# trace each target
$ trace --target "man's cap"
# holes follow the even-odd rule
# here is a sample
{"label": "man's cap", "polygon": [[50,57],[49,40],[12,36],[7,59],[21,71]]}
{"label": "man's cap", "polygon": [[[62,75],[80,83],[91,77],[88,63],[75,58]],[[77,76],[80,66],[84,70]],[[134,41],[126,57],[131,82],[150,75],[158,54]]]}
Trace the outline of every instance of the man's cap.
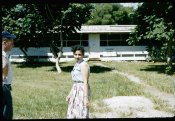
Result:
{"label": "man's cap", "polygon": [[16,38],[16,36],[7,32],[2,32],[2,38],[8,37],[9,38]]}

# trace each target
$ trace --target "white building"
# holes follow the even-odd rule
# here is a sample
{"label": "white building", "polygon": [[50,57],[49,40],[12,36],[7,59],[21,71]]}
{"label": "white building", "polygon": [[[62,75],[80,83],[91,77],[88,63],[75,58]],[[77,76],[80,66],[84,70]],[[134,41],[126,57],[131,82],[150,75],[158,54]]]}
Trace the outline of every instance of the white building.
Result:
{"label": "white building", "polygon": [[[80,31],[76,30],[79,36],[68,40],[64,40],[63,55],[63,56],[60,61],[70,61],[74,60],[73,55],[71,51],[71,46],[75,44],[80,44],[84,46],[86,51],[85,54],[85,60],[99,60],[104,61],[121,60],[119,61],[126,60],[144,60],[148,57],[148,53],[146,50],[146,46],[129,46],[126,41],[127,37],[128,37],[130,32],[134,29],[136,25],[89,25],[85,26],[82,26]],[[50,51],[50,47],[43,47],[39,48],[29,48],[27,53],[30,56],[36,57],[39,61],[55,61],[55,59]],[[24,61],[24,57],[23,59],[24,54],[21,52],[19,48],[13,48],[11,52],[7,53],[10,55],[10,59],[11,61],[20,62]]]}

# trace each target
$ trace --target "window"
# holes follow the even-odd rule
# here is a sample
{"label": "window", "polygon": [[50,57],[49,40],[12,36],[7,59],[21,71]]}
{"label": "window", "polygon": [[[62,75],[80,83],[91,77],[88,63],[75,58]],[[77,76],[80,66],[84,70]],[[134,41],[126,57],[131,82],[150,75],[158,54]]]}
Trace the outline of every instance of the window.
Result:
{"label": "window", "polygon": [[107,39],[107,34],[100,34],[100,40],[107,40],[108,38]]}
{"label": "window", "polygon": [[121,41],[108,41],[108,46],[116,46],[121,45]]}
{"label": "window", "polygon": [[125,41],[129,38],[129,34],[121,34],[121,35],[122,40],[126,40]]}
{"label": "window", "polygon": [[80,34],[80,40],[88,40],[88,34]]}
{"label": "window", "polygon": [[108,39],[111,40],[116,40],[120,41],[121,37],[120,38],[120,34],[110,34],[109,36],[108,34]]}
{"label": "window", "polygon": [[108,46],[107,41],[100,41],[100,46],[107,46],[107,44]]}
{"label": "window", "polygon": [[80,41],[70,40],[71,41],[67,40],[67,45],[65,46],[70,47],[71,47],[71,46],[80,44]]}
{"label": "window", "polygon": [[100,46],[127,46],[128,45],[126,41],[126,40],[129,36],[129,34],[101,34],[100,37]]}
{"label": "window", "polygon": [[88,46],[88,41],[81,41],[81,45],[84,46]]}
{"label": "window", "polygon": [[72,34],[71,36],[67,37],[67,39],[63,41],[66,41],[66,47],[70,47],[74,45],[77,45],[88,46],[88,34],[81,34],[75,33],[77,34]]}
{"label": "window", "polygon": [[108,44],[108,40],[107,42],[108,38],[108,35],[106,34],[100,34],[100,46],[107,46]]}

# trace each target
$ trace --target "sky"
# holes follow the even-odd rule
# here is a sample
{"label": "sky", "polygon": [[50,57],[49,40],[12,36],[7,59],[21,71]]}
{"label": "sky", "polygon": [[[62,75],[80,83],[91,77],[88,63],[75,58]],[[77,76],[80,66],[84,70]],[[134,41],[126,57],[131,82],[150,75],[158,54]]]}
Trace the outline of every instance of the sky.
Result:
{"label": "sky", "polygon": [[134,7],[132,8],[137,9],[139,3],[119,3],[125,7]]}

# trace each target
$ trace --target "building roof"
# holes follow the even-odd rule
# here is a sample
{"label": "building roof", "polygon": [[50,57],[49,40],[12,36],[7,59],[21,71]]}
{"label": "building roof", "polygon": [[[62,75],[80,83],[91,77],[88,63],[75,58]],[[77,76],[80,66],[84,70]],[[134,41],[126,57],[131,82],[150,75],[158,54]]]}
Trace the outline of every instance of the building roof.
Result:
{"label": "building roof", "polygon": [[77,30],[77,33],[129,33],[137,26],[135,25],[85,25],[81,27],[81,30]]}

